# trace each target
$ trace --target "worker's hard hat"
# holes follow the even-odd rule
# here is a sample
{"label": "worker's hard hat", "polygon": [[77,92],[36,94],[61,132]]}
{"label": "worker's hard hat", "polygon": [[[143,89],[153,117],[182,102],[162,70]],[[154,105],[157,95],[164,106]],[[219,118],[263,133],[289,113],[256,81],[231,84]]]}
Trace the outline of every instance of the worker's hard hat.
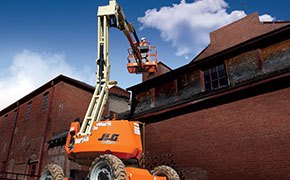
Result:
{"label": "worker's hard hat", "polygon": [[142,36],[141,41],[146,40],[146,39],[147,38],[143,37]]}

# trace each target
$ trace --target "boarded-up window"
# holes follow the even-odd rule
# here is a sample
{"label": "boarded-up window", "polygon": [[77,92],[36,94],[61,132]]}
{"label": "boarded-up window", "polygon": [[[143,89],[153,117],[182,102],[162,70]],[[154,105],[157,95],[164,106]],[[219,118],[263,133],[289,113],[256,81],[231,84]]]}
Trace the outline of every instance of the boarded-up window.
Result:
{"label": "boarded-up window", "polygon": [[6,114],[2,120],[1,126],[1,130],[4,131],[6,129],[6,125],[8,120],[8,114]]}
{"label": "boarded-up window", "polygon": [[32,102],[31,100],[28,104],[24,117],[24,119],[29,119],[32,107]]}
{"label": "boarded-up window", "polygon": [[44,94],[44,96],[42,108],[42,112],[45,112],[47,108],[48,102],[49,92],[48,92]]}
{"label": "boarded-up window", "polygon": [[14,125],[16,121],[17,115],[17,109],[15,109],[13,115],[12,124]]}

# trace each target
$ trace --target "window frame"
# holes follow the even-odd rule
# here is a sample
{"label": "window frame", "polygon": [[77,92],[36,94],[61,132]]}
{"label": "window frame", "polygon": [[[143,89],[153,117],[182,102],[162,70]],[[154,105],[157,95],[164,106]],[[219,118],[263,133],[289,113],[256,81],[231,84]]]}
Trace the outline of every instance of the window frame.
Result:
{"label": "window frame", "polygon": [[46,112],[48,106],[49,96],[49,92],[45,92],[47,93],[44,93],[43,97],[43,101],[42,105],[41,112]]}
{"label": "window frame", "polygon": [[2,118],[1,129],[0,131],[5,131],[6,129],[8,117],[8,114],[7,114]]}
{"label": "window frame", "polygon": [[[226,67],[224,63],[223,63],[207,69],[203,71],[204,91],[211,91],[223,88],[229,86],[229,83],[227,74]],[[222,84],[222,80],[227,80],[223,83]],[[224,73],[222,76],[220,75],[223,73]]]}
{"label": "window frame", "polygon": [[18,110],[16,109],[14,109],[13,114],[12,124],[14,125],[16,123]]}
{"label": "window frame", "polygon": [[26,111],[24,115],[24,120],[28,120],[30,117],[32,106],[32,101],[29,101],[27,105],[27,107]]}

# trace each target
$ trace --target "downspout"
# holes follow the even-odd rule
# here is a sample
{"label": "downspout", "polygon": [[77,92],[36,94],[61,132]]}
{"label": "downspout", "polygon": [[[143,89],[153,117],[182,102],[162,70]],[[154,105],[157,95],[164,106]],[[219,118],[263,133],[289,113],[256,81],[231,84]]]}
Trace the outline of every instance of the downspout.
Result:
{"label": "downspout", "polygon": [[[16,123],[18,119],[19,109],[20,109],[19,107],[19,103],[18,101],[16,105],[17,107],[17,108],[15,120],[13,125],[13,129],[10,141],[9,143],[8,152],[5,165],[3,166],[6,166],[2,169],[5,169],[6,173],[8,171],[7,168],[8,163],[11,151],[13,141],[16,127]],[[14,116],[13,117],[14,119]]]}
{"label": "downspout", "polygon": [[51,116],[50,116],[52,108],[51,108],[53,100],[55,87],[54,86],[54,81],[51,81],[51,89],[52,87],[51,92],[51,99],[49,105],[47,118],[45,126],[45,129],[43,135],[43,141],[41,145],[42,145],[41,148],[41,152],[39,161],[38,174],[40,176],[42,169],[42,164],[44,153],[44,149],[46,142],[46,138],[48,130],[48,125],[51,118]]}

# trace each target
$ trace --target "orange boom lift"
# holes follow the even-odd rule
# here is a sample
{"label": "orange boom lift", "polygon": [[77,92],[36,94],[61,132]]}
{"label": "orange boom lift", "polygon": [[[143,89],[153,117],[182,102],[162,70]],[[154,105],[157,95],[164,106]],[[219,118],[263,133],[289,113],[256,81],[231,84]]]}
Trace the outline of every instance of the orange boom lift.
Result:
{"label": "orange boom lift", "polygon": [[[91,166],[88,177],[91,180],[179,180],[179,177],[175,170],[167,166],[160,166],[155,168],[151,173],[147,170],[141,168],[141,158],[144,157],[141,134],[143,125],[137,121],[119,120],[101,120],[104,108],[108,98],[109,88],[116,85],[116,81],[110,81],[109,46],[109,28],[113,27],[117,28],[123,32],[127,38],[130,44],[128,59],[128,69],[129,73],[140,73],[145,72],[154,73],[157,69],[157,57],[156,48],[152,46],[141,47],[138,37],[132,24],[128,23],[122,10],[115,0],[110,0],[108,6],[100,6],[98,9],[98,52],[96,82],[96,87],[84,119],[82,125],[78,122],[72,122],[69,131],[65,147],[66,152],[69,159],[79,164]],[[53,180],[64,180],[62,168],[55,164],[48,164],[43,170],[41,176],[42,180],[52,179]],[[132,38],[133,33],[134,39]]]}

